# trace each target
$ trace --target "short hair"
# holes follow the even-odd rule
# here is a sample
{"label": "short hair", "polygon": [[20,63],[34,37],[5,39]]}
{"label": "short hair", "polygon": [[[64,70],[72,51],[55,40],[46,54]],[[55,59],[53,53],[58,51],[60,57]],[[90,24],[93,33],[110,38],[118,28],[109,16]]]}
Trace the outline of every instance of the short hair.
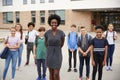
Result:
{"label": "short hair", "polygon": [[45,31],[45,27],[40,27],[38,30],[39,32],[44,31]]}
{"label": "short hair", "polygon": [[77,25],[73,24],[70,26],[76,28],[76,26]]}
{"label": "short hair", "polygon": [[103,31],[104,29],[102,25],[99,25],[95,27],[95,30],[100,29]]}
{"label": "short hair", "polygon": [[61,22],[61,19],[59,15],[53,14],[49,16],[48,19],[48,23],[51,27],[51,20],[56,19],[57,21],[57,26],[59,26]]}
{"label": "short hair", "polygon": [[29,27],[31,24],[34,28],[35,26],[36,25],[32,22],[29,22],[27,26]]}
{"label": "short hair", "polygon": [[80,29],[86,28],[85,27],[85,26],[81,26]]}

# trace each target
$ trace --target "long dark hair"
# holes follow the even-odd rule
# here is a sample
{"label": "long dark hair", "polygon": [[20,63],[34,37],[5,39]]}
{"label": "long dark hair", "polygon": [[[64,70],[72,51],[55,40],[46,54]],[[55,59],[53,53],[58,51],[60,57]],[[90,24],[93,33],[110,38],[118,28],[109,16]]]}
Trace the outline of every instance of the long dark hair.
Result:
{"label": "long dark hair", "polygon": [[19,31],[21,35],[20,38],[21,40],[23,37],[23,32],[22,25],[20,24],[16,24],[15,27],[18,25],[20,26],[20,31]]}

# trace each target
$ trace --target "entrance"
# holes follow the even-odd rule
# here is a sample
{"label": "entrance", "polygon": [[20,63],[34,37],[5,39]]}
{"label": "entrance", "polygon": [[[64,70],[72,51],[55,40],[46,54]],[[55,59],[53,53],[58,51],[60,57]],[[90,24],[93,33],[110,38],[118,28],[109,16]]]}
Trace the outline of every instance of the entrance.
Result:
{"label": "entrance", "polygon": [[99,25],[100,24],[104,26],[105,27],[105,31],[106,30],[109,23],[113,23],[113,24],[115,28],[115,30],[120,31],[120,12],[116,11],[118,12],[95,12],[94,14],[94,18],[96,21],[96,25]]}

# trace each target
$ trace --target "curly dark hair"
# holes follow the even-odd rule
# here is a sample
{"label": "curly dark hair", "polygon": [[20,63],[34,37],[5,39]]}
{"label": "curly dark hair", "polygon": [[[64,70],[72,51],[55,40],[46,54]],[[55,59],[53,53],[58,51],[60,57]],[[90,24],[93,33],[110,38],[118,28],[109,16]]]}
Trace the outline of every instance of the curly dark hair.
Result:
{"label": "curly dark hair", "polygon": [[99,25],[95,27],[95,30],[100,29],[103,31],[104,31],[104,27],[101,25]]}
{"label": "curly dark hair", "polygon": [[29,22],[27,26],[29,27],[31,24],[34,28],[35,26],[36,25],[32,22]]}
{"label": "curly dark hair", "polygon": [[48,19],[48,23],[51,27],[51,21],[52,19],[56,19],[57,21],[57,26],[59,26],[61,22],[61,19],[59,15],[53,14],[49,16]]}

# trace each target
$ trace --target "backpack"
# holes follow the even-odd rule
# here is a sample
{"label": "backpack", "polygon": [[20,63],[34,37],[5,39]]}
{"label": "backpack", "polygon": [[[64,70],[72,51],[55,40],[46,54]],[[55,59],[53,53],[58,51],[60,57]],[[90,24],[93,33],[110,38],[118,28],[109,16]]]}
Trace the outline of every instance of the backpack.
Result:
{"label": "backpack", "polygon": [[[108,30],[107,29],[105,38],[107,38],[108,34]],[[115,35],[115,31],[113,31],[113,40],[115,40],[114,37]]]}
{"label": "backpack", "polygon": [[38,42],[38,36],[36,36],[35,41],[36,48],[37,48]]}
{"label": "backpack", "polygon": [[[76,40],[78,38],[78,34],[76,32]],[[70,38],[70,32],[68,35],[68,38]]]}
{"label": "backpack", "polygon": [[[87,39],[89,42],[90,38],[90,35],[88,33],[87,35]],[[81,40],[81,33],[79,39]]]}

